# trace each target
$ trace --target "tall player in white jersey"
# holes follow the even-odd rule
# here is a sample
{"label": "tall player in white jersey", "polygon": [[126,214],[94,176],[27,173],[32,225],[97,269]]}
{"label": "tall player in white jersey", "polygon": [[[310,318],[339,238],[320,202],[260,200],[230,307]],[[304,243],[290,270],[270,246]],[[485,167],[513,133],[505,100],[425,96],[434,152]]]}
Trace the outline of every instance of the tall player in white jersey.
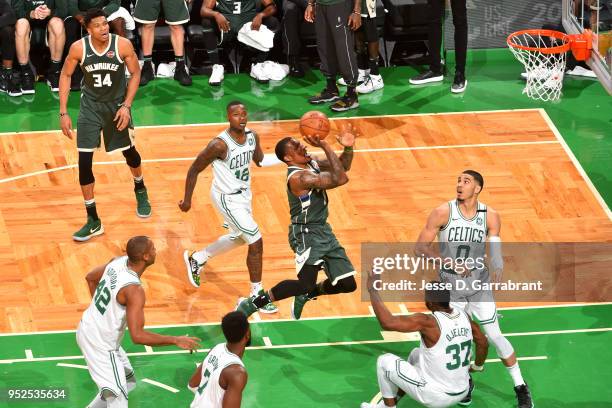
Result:
{"label": "tall player in white jersey", "polygon": [[136,385],[133,369],[121,344],[127,325],[133,343],[154,346],[174,345],[187,350],[197,350],[199,338],[185,336],[164,336],[144,330],[144,314],[145,294],[141,284],[141,277],[145,270],[155,262],[156,251],[153,243],[148,237],[138,236],[130,239],[127,244],[127,256],[118,257],[105,264],[95,268],[87,274],[86,279],[93,300],[83,314],[76,333],[77,342],[85,358],[90,375],[98,387],[99,392],[87,408],[119,407],[128,408],[128,394]]}
{"label": "tall player in white jersey", "polygon": [[227,342],[219,344],[212,348],[203,361],[195,371],[187,386],[195,395],[190,408],[239,408],[242,400],[242,393],[248,380],[246,370],[242,360],[245,350],[251,343],[251,334],[247,317],[241,312],[236,311],[226,314],[222,320],[221,327]]}
{"label": "tall player in white jersey", "polygon": [[[489,271],[484,263],[486,240],[489,240],[489,265],[496,281],[500,281],[503,268],[503,261],[500,236],[501,222],[499,214],[493,209],[478,201],[478,196],[485,185],[481,174],[473,170],[466,170],[458,176],[456,189],[457,193],[456,199],[443,204],[433,210],[429,216],[425,228],[420,232],[415,250],[416,255],[437,259],[452,260],[453,268],[440,269],[440,279],[444,282],[451,282],[455,285],[460,279],[466,283],[467,289],[462,291],[452,291],[451,298],[453,308],[461,308],[478,319],[491,343],[495,346],[498,355],[507,369],[512,378],[519,408],[529,408],[534,407],[529,389],[522,376],[514,349],[508,340],[502,335],[497,318],[496,306],[491,292],[482,290],[470,290],[473,280],[489,281]],[[484,367],[478,364],[470,366],[472,371],[482,371]],[[432,244],[437,235],[439,250]]]}
{"label": "tall player in white jersey", "polygon": [[367,283],[371,304],[383,330],[403,332],[419,332],[421,337],[420,346],[412,350],[407,361],[389,353],[380,356],[377,361],[377,375],[380,390],[383,400],[376,404],[362,403],[360,408],[374,408],[395,407],[398,399],[407,394],[422,405],[431,408],[446,408],[456,404],[469,405],[473,386],[469,372],[472,340],[476,345],[476,364],[483,365],[486,358],[488,349],[487,339],[477,326],[463,310],[450,307],[450,291],[439,288],[440,282],[429,282],[439,287],[425,291],[425,303],[431,314],[416,313],[408,316],[393,316],[384,304],[374,286],[375,277],[371,271]]}
{"label": "tall player in white jersey", "polygon": [[[191,201],[198,175],[211,164],[213,168],[213,180],[211,188],[211,198],[216,208],[225,220],[224,227],[229,228],[229,234],[224,235],[202,250],[190,253],[186,249],[184,256],[189,281],[196,287],[200,287],[200,274],[205,264],[210,258],[225,253],[246,243],[248,247],[247,263],[251,284],[251,296],[256,296],[263,292],[262,279],[262,266],[263,242],[261,234],[252,213],[251,170],[251,160],[261,167],[264,156],[257,134],[246,127],[247,123],[247,110],[241,102],[234,101],[227,104],[227,116],[230,127],[210,141],[205,149],[201,151],[189,169],[186,180],[184,198],[178,205],[182,211],[187,212],[191,207]],[[275,313],[279,309],[273,304],[269,304],[259,310],[264,313]]]}

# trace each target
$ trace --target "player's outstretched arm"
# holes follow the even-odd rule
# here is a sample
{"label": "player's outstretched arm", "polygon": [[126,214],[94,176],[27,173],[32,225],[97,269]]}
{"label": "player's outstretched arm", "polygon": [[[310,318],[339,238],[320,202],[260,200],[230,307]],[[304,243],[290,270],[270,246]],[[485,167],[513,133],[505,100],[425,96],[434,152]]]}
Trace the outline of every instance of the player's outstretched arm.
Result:
{"label": "player's outstretched arm", "polygon": [[[485,362],[488,352],[488,341],[486,337],[482,332],[479,325],[477,324],[468,316],[472,330],[473,339],[476,346],[476,355],[474,365],[479,368],[483,366]],[[482,371],[482,369],[478,369],[474,371]]]}
{"label": "player's outstretched arm", "polygon": [[144,321],[145,323],[144,312],[145,296],[144,289],[139,285],[131,285],[123,288],[117,294],[117,301],[126,306],[126,311],[127,323],[132,341],[136,344],[155,346],[175,345],[183,349],[190,350],[195,350],[200,346],[198,338],[187,336],[166,336],[144,330]]}
{"label": "player's outstretched arm", "polygon": [[325,140],[320,140],[316,137],[307,137],[304,138],[311,145],[322,148],[326,155],[329,163],[329,170],[317,174],[307,171],[297,172],[295,176],[290,178],[289,183],[291,190],[295,195],[300,196],[304,192],[313,189],[332,189],[338,187],[347,183],[349,179],[340,160],[331,147]]}
{"label": "player's outstretched arm", "polygon": [[425,226],[418,236],[415,248],[415,255],[418,257],[424,256],[428,258],[439,258],[440,255],[433,243],[439,230],[448,222],[449,210],[448,204],[443,204],[432,211],[428,218]]}
{"label": "player's outstretched arm", "polygon": [[237,408],[241,407],[242,393],[248,381],[248,376],[246,370],[241,365],[233,365],[224,369],[221,375],[221,382],[227,384],[227,387],[223,398],[222,405],[223,408]]}
{"label": "player's outstretched arm", "polygon": [[59,83],[60,124],[63,134],[71,139],[72,122],[68,113],[67,106],[70,90],[71,77],[80,61],[83,51],[83,45],[82,41],[76,41],[70,47],[68,55],[65,60],[61,71]]}
{"label": "player's outstretched arm", "polygon": [[217,138],[214,138],[203,151],[201,151],[190,167],[187,174],[185,185],[184,199],[179,202],[179,207],[183,212],[187,212],[191,207],[192,196],[197,182],[198,175],[216,159],[224,159],[227,155],[227,145],[221,140]]}

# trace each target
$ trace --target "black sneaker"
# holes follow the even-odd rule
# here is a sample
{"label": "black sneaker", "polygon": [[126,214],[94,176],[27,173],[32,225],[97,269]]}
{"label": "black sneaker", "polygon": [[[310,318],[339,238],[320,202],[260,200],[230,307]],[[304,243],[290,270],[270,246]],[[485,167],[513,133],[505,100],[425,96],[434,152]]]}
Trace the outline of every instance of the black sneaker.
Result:
{"label": "black sneaker", "polygon": [[144,86],[145,85],[149,82],[154,79],[155,76],[153,68],[153,63],[149,61],[145,61],[142,68],[141,73],[140,82],[140,86]]}
{"label": "black sneaker", "polygon": [[425,83],[439,82],[443,81],[443,74],[434,72],[429,70],[414,77],[409,79],[409,83],[414,85],[427,84]]}
{"label": "black sneaker", "polygon": [[318,94],[308,99],[309,104],[320,104],[338,101],[340,98],[338,89],[330,90],[326,88]]}
{"label": "black sneaker", "polygon": [[81,84],[83,76],[82,72],[80,68],[81,67],[77,67],[73,73],[71,79],[70,91],[79,91],[81,88]]}
{"label": "black sneaker", "polygon": [[192,84],[192,79],[185,64],[183,63],[181,64],[177,64],[174,75],[174,80],[178,81],[181,85],[186,86],[191,86]]}
{"label": "black sneaker", "polygon": [[474,389],[474,384],[471,376],[470,374],[469,381],[469,385],[468,392],[465,398],[458,402],[458,405],[465,406],[469,406],[472,402],[472,393]]}
{"label": "black sneaker", "polygon": [[306,75],[303,69],[299,63],[290,66],[289,76],[296,78],[302,78]]}
{"label": "black sneaker", "polygon": [[30,67],[29,67],[21,72],[20,88],[22,94],[35,94],[35,84],[34,86],[35,80],[34,75]]}
{"label": "black sneaker", "polygon": [[518,408],[533,408],[534,406],[530,392],[527,384],[524,384],[514,387],[514,390],[516,394],[518,403]]}
{"label": "black sneaker", "polygon": [[358,99],[356,95],[353,96],[346,94],[330,106],[331,110],[335,112],[341,112],[345,111],[359,107]]}
{"label": "black sneaker", "polygon": [[6,78],[6,93],[10,96],[14,97],[22,95],[21,84],[21,79],[18,71],[14,69],[9,72]]}
{"label": "black sneaker", "polygon": [[451,87],[451,92],[454,93],[460,93],[464,92],[467,86],[467,81],[464,74],[458,71],[455,75],[453,83]]}
{"label": "black sneaker", "polygon": [[5,93],[7,92],[8,86],[8,81],[10,77],[10,70],[8,71],[1,67],[0,72],[0,92]]}
{"label": "black sneaker", "polygon": [[59,82],[60,72],[48,72],[47,75],[47,83],[49,86],[52,92],[58,92],[59,90]]}

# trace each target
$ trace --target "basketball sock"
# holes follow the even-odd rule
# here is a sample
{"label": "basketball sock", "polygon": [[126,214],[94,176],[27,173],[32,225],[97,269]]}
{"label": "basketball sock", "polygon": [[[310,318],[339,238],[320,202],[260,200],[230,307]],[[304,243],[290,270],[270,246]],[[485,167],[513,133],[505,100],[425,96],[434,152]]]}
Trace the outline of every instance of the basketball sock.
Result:
{"label": "basketball sock", "polygon": [[150,63],[148,64],[152,64],[152,55],[143,55],[143,59],[145,64]]}
{"label": "basketball sock", "polygon": [[199,264],[203,264],[207,262],[209,258],[222,254],[238,247],[242,245],[244,241],[240,239],[234,239],[228,234],[218,238],[218,240],[208,246],[204,250],[194,252],[192,256]]}
{"label": "basketball sock", "polygon": [[185,63],[185,61],[184,56],[176,56],[175,54],[175,59],[177,66],[186,64]]}
{"label": "basketball sock", "polygon": [[102,399],[100,394],[97,394],[92,401],[88,404],[86,408],[105,408],[108,406],[107,405],[106,401]]}
{"label": "basketball sock", "polygon": [[261,282],[251,282],[251,296],[256,296],[259,294],[260,290],[263,290],[263,286]]}
{"label": "basketball sock", "polygon": [[27,71],[31,69],[28,61],[27,63],[23,64],[19,63],[20,68],[21,72],[23,72]]}
{"label": "basketball sock", "polygon": [[522,376],[520,368],[518,362],[512,366],[507,368],[513,380],[514,384],[515,387],[521,385],[525,384],[524,380]]}
{"label": "basketball sock", "polygon": [[99,219],[96,208],[95,199],[90,199],[92,200],[85,200],[84,202],[86,209],[86,211],[88,216],[93,218],[93,220],[99,220]]}
{"label": "basketball sock", "polygon": [[141,177],[135,177],[133,178],[134,182],[134,189],[135,191],[139,191],[145,189],[145,185],[144,183],[143,176],[139,176]]}
{"label": "basketball sock", "polygon": [[59,61],[51,60],[50,67],[50,72],[58,72],[60,69],[61,61]]}
{"label": "basketball sock", "polygon": [[376,59],[369,59],[368,64],[370,70],[370,74],[373,75],[379,75],[379,68],[378,61],[378,57],[374,58]]}
{"label": "basketball sock", "polygon": [[265,292],[261,295],[257,295],[253,300],[253,304],[259,308],[261,308],[265,306],[270,303],[271,303],[271,301],[270,297],[267,292]]}

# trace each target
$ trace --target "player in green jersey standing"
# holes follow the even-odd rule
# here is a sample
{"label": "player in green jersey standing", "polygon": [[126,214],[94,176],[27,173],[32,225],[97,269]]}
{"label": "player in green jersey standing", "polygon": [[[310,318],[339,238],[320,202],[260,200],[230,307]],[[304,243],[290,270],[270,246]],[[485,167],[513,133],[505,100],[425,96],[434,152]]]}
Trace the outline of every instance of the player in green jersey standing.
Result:
{"label": "player in green jersey standing", "polygon": [[[92,171],[93,151],[100,147],[102,133],[106,151],[110,153],[119,151],[123,153],[134,179],[138,216],[144,218],[151,216],[151,208],[143,178],[140,156],[134,145],[133,125],[131,119],[131,105],[139,85],[140,73],[137,57],[131,44],[127,39],[109,33],[109,25],[104,12],[100,9],[91,9],[86,13],[84,22],[89,35],[74,43],[64,64],[60,78],[60,121],[63,134],[71,138],[72,121],[67,111],[67,106],[71,77],[79,63],[83,74],[82,91],[78,121],[77,148],[79,155],[79,179],[87,213],[87,223],[72,236],[75,241],[87,241],[92,237],[103,233],[104,229],[97,213],[94,197],[94,187],[95,179]],[[131,77],[126,84],[125,71],[126,65]]]}
{"label": "player in green jersey standing", "polygon": [[[270,290],[258,296],[240,300],[236,309],[248,316],[271,302],[295,296],[291,310],[293,319],[299,319],[306,302],[318,296],[352,292],[356,290],[355,269],[345,251],[336,238],[327,220],[328,214],[328,199],[326,191],[343,185],[348,182],[347,172],[351,166],[356,133],[350,124],[340,134],[337,139],[340,144],[344,146],[344,152],[338,157],[328,143],[315,137],[305,137],[306,141],[313,146],[321,148],[325,153],[327,159],[318,159],[310,156],[305,146],[296,139],[288,137],[282,139],[276,144],[275,152],[278,158],[288,166],[287,181],[287,190],[291,219],[289,230],[289,243],[295,254],[297,280],[286,280],[279,283]],[[317,284],[317,276],[320,269],[324,269],[327,279]]]}

